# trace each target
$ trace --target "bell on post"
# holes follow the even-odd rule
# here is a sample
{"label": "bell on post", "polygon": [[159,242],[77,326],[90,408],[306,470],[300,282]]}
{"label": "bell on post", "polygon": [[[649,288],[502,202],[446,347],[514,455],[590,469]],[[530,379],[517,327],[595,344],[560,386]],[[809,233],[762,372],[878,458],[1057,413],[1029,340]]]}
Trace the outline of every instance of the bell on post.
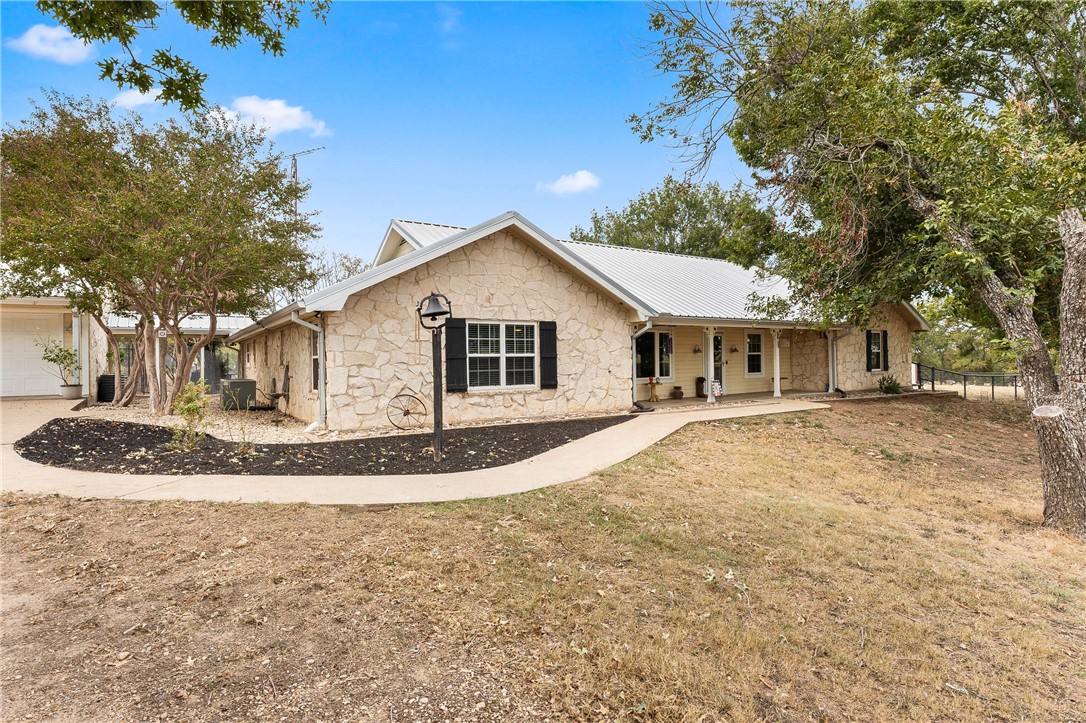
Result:
{"label": "bell on post", "polygon": [[419,304],[418,311],[420,317],[425,317],[432,321],[439,317],[448,315],[451,313],[447,303],[447,299],[442,295],[432,292],[429,296],[425,297]]}

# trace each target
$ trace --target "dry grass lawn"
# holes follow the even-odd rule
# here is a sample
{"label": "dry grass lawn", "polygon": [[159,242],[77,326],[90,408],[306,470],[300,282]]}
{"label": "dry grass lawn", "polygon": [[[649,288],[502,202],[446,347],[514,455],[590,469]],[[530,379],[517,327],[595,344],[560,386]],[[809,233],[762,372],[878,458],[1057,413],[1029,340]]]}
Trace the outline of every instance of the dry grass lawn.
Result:
{"label": "dry grass lawn", "polygon": [[687,721],[1086,720],[1086,544],[1039,527],[1041,507],[1035,445],[1024,410],[1012,405],[917,398],[903,400],[838,403],[829,411],[690,426],[622,465],[576,483],[508,499],[388,509],[100,501],[5,495],[2,513],[3,567],[2,707],[4,719],[83,720],[666,720]]}

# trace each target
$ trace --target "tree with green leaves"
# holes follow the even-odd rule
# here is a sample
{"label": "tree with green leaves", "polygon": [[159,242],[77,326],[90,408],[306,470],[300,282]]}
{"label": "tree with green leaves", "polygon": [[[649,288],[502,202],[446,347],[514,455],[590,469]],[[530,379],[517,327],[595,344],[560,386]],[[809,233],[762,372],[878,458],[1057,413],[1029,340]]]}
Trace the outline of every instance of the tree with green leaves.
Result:
{"label": "tree with green leaves", "polygon": [[914,358],[919,363],[953,371],[1012,373],[1016,371],[1013,355],[999,332],[976,324],[968,319],[959,309],[953,296],[921,300],[917,304],[917,308],[932,327],[926,333],[915,335],[913,342]]}
{"label": "tree with green leaves", "polygon": [[[75,310],[91,314],[106,332],[116,359],[121,350],[103,320],[107,309],[138,317],[152,412],[168,414],[202,348],[214,340],[218,313],[257,313],[270,289],[310,282],[306,244],[318,231],[311,214],[297,214],[295,204],[309,189],[291,178],[281,153],[268,150],[262,130],[228,121],[216,110],[149,127],[133,112],[118,119],[107,102],[52,95],[24,121],[4,128],[0,206],[4,243],[2,251],[7,293],[31,296],[58,294],[68,296]],[[182,321],[199,314],[208,315],[208,332],[194,339],[181,331]],[[167,347],[172,347],[173,370],[167,362]]]}
{"label": "tree with green leaves", "polygon": [[766,241],[773,233],[772,216],[758,206],[756,201],[750,194],[737,190],[726,192],[716,183],[697,183],[668,176],[659,187],[645,191],[620,211],[592,212],[590,228],[575,227],[571,232],[571,240],[628,246],[681,254],[722,258],[749,267],[763,256]]}
{"label": "tree with green leaves", "polygon": [[147,93],[158,88],[162,102],[177,102],[183,110],[192,111],[204,107],[203,87],[207,76],[190,62],[168,48],[156,48],[145,61],[141,59],[135,48],[141,32],[154,29],[161,17],[171,9],[186,23],[199,30],[211,33],[211,46],[227,49],[236,47],[248,39],[258,42],[264,53],[280,56],[284,54],[286,32],[299,26],[304,11],[308,9],[316,20],[325,21],[331,0],[262,2],[258,0],[218,0],[155,2],[151,0],[138,0],[122,2],[103,2],[95,0],[38,0],[37,7],[43,13],[51,16],[76,37],[86,42],[117,42],[123,55],[99,61],[100,78],[114,82],[121,88],[131,88]]}
{"label": "tree with green leaves", "polygon": [[[678,76],[670,96],[631,122],[644,141],[665,137],[684,150],[694,172],[707,168],[719,143],[731,142],[790,233],[776,235],[762,265],[792,281],[799,300],[819,306],[827,315],[862,319],[879,304],[952,292],[979,322],[999,328],[1016,357],[1040,445],[1045,523],[1086,536],[1086,228],[1081,211],[1086,204],[1086,43],[1086,11],[1082,0],[1040,3],[932,2],[774,2],[657,6],[652,15],[657,69]],[[1048,351],[1058,346],[1059,378]]]}

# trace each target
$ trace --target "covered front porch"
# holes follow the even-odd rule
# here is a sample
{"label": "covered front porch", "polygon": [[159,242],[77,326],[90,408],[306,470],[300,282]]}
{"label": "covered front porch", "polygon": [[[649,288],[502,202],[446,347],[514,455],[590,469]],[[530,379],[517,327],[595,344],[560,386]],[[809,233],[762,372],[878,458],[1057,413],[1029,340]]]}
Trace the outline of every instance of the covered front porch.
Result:
{"label": "covered front porch", "polygon": [[687,406],[693,403],[701,404],[827,392],[832,388],[832,332],[795,328],[782,325],[765,326],[681,323],[675,320],[655,320],[635,333],[632,346],[636,401],[662,408],[668,405]]}

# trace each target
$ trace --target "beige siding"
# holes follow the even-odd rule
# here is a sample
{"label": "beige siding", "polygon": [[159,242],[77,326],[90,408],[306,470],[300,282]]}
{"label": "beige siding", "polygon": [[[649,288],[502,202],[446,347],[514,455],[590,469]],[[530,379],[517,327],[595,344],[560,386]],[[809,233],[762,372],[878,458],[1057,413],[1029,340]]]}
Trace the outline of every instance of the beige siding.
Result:
{"label": "beige siding", "polygon": [[[770,330],[750,327],[714,329],[714,334],[723,334],[726,365],[725,394],[741,394],[773,391],[773,338]],[[671,328],[665,327],[656,327],[656,331],[669,331],[674,334],[673,355],[673,377],[662,381],[657,392],[661,399],[667,398],[675,385],[681,385],[686,399],[696,395],[696,378],[705,376],[706,355],[712,355],[712,343],[706,341],[702,327],[679,326]],[[786,391],[793,389],[792,358],[793,340],[798,331],[782,329],[780,339],[781,390]],[[759,377],[746,377],[745,336],[749,332],[758,332],[762,334],[763,375]],[[637,388],[639,401],[648,400],[650,395],[647,383],[639,383]],[[699,347],[702,353],[694,353],[694,347]],[[730,352],[733,345],[738,350],[734,353]]]}

